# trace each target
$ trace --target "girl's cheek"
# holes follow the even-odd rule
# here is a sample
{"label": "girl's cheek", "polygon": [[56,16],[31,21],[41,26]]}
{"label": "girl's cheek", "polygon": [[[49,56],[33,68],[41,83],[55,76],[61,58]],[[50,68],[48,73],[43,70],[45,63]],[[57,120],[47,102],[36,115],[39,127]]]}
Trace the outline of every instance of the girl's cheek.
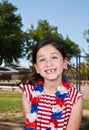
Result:
{"label": "girl's cheek", "polygon": [[39,68],[41,68],[45,67],[45,63],[40,63],[38,64]]}
{"label": "girl's cheek", "polygon": [[42,71],[44,67],[42,65],[41,67],[40,65],[39,70]]}

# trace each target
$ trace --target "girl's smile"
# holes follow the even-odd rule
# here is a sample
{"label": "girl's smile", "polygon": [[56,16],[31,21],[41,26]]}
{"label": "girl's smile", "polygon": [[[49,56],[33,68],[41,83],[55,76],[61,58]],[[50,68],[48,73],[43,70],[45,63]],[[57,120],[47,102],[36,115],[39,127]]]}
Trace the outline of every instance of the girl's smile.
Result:
{"label": "girl's smile", "polygon": [[47,74],[51,74],[55,72],[57,70],[55,69],[48,69],[45,71]]}

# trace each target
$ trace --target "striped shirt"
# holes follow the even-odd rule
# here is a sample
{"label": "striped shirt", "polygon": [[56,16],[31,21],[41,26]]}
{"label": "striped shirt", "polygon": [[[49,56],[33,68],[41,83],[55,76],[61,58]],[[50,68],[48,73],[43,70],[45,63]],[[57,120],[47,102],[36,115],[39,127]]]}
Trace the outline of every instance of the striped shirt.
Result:
{"label": "striped shirt", "polygon": [[[38,108],[39,110],[37,114],[37,125],[36,130],[47,130],[45,129],[50,128],[50,124],[49,126],[50,122],[52,113],[52,107],[56,105],[56,103],[55,98],[56,98],[55,94],[50,94],[42,93],[42,96],[41,94],[40,99],[38,104]],[[66,129],[68,122],[71,112],[73,106],[78,100],[78,99],[81,95],[81,93],[74,87],[70,87],[68,91],[68,94],[66,98],[65,97],[65,102],[66,102],[64,106],[63,105],[63,110],[61,119],[57,119],[57,127],[56,125],[57,129],[55,130],[66,130]],[[34,88],[33,86],[28,84],[27,86],[27,84],[25,85],[21,84],[20,87],[26,96],[29,103],[30,103],[30,100],[32,96],[33,88]]]}

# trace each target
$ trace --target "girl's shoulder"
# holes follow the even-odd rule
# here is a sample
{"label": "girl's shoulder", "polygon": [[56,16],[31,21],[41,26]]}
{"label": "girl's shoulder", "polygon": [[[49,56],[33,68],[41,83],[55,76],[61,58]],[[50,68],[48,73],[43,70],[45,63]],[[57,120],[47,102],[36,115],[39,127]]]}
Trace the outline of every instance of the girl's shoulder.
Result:
{"label": "girl's shoulder", "polygon": [[82,95],[82,94],[76,87],[70,86],[68,93],[68,97],[71,103],[74,104],[78,101],[79,97],[83,96]]}
{"label": "girl's shoulder", "polygon": [[75,94],[79,94],[82,95],[81,91],[78,90],[77,87],[73,86],[70,85],[69,90],[70,95],[72,92],[75,96]]}
{"label": "girl's shoulder", "polygon": [[22,84],[22,82],[19,86],[20,89],[24,92],[28,90],[28,91],[32,91],[34,87],[33,85],[29,84]]}
{"label": "girl's shoulder", "polygon": [[34,87],[34,86],[30,84],[20,84],[19,86],[22,91],[25,95],[28,101],[29,103],[32,96],[32,94]]}

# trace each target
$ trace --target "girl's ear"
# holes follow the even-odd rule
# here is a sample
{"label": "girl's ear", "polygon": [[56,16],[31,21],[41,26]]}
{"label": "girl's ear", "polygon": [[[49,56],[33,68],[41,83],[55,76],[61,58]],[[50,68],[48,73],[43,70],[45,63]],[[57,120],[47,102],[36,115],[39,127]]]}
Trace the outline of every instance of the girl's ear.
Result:
{"label": "girl's ear", "polygon": [[66,57],[64,60],[64,69],[67,69],[68,65],[68,59]]}
{"label": "girl's ear", "polygon": [[34,64],[34,67],[37,73],[39,73],[39,72],[38,68],[36,64]]}

